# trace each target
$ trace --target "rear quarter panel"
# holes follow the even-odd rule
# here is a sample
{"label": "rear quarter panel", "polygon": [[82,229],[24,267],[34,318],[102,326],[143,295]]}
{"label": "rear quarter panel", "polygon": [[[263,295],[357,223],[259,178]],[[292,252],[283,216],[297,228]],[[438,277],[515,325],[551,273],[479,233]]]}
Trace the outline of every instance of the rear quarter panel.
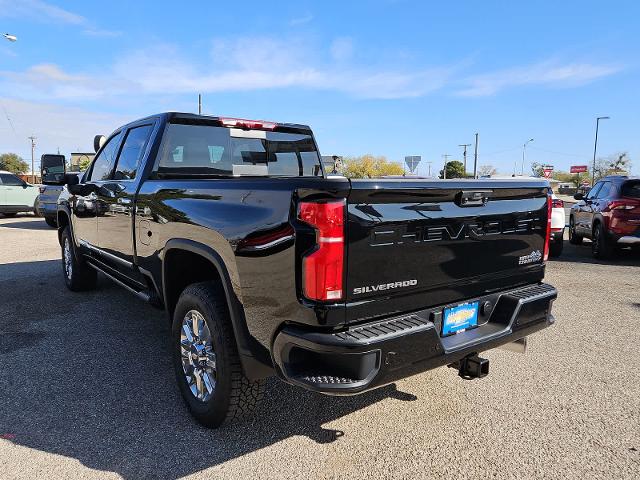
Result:
{"label": "rear quarter panel", "polygon": [[[243,308],[250,334],[263,346],[269,347],[275,332],[283,322],[292,321],[302,323],[317,324],[318,320],[313,309],[303,307],[298,298],[297,260],[295,240],[257,253],[248,251],[243,247],[248,239],[290,228],[295,215],[295,201],[298,196],[347,196],[348,181],[317,178],[237,178],[233,179],[184,180],[148,180],[143,183],[138,194],[136,209],[136,244],[138,265],[151,272],[156,279],[162,278],[162,262],[167,242],[173,239],[188,239],[210,247],[221,257],[231,280],[233,291]],[[143,232],[152,232],[150,237]]]}

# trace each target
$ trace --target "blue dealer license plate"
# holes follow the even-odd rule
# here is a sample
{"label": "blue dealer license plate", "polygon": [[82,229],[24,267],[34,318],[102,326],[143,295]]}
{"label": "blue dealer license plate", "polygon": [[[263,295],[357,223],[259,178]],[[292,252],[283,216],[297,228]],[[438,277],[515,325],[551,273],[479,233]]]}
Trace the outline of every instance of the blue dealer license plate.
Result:
{"label": "blue dealer license plate", "polygon": [[455,333],[465,330],[471,327],[477,326],[478,320],[478,316],[479,302],[474,302],[470,303],[466,303],[444,309],[442,332],[443,336],[449,335]]}

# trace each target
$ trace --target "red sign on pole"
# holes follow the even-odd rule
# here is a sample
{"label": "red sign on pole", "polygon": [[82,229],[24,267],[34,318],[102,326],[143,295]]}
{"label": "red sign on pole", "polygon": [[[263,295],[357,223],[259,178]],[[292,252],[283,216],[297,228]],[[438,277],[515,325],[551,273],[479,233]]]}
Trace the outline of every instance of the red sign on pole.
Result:
{"label": "red sign on pole", "polygon": [[553,172],[553,167],[544,167],[543,172],[544,178],[551,178],[551,176]]}
{"label": "red sign on pole", "polygon": [[584,173],[588,172],[588,167],[585,165],[576,165],[570,167],[570,173],[575,174],[580,173]]}

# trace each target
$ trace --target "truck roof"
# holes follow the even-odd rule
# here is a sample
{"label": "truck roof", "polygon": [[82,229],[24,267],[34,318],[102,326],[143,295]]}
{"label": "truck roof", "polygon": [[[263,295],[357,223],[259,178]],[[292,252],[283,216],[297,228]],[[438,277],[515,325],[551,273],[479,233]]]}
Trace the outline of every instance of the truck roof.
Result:
{"label": "truck roof", "polygon": [[[308,125],[295,123],[289,123],[261,120],[253,120],[231,117],[211,115],[201,115],[192,113],[168,111],[137,119],[122,126],[123,127],[146,120],[152,119],[156,119],[164,117],[168,122],[175,121],[181,121],[186,123],[201,124],[205,124],[213,122],[225,124],[231,121],[244,122],[245,126],[240,128],[273,129],[280,131],[285,131],[303,133],[311,133],[311,129]],[[255,126],[250,125],[262,125],[265,127]],[[273,126],[273,128],[266,127],[266,125]]]}

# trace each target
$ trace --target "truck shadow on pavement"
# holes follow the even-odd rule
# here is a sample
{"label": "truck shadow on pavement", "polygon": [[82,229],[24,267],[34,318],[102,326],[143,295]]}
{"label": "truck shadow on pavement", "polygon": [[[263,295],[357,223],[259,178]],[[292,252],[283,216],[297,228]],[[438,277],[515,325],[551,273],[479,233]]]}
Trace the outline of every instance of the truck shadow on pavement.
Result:
{"label": "truck shadow on pavement", "polygon": [[31,230],[50,230],[54,231],[55,229],[46,224],[43,219],[36,219],[32,217],[27,221],[22,221],[4,222],[0,224],[0,228],[9,228]]}
{"label": "truck shadow on pavement", "polygon": [[[399,391],[392,385],[355,397],[329,397],[304,391],[274,379],[268,382],[265,401],[254,416],[240,423],[214,431],[200,427],[187,412],[176,386],[170,361],[168,337],[169,328],[166,314],[142,303],[102,277],[96,292],[70,293],[64,285],[58,260],[47,261],[0,265],[0,438],[17,445],[76,459],[89,468],[117,473],[125,478],[150,478],[173,479],[197,472],[272,445],[293,436],[304,436],[320,444],[333,442],[350,433],[326,427],[327,423],[388,398],[404,401],[416,400],[415,396]],[[25,303],[25,297],[36,301]]]}

